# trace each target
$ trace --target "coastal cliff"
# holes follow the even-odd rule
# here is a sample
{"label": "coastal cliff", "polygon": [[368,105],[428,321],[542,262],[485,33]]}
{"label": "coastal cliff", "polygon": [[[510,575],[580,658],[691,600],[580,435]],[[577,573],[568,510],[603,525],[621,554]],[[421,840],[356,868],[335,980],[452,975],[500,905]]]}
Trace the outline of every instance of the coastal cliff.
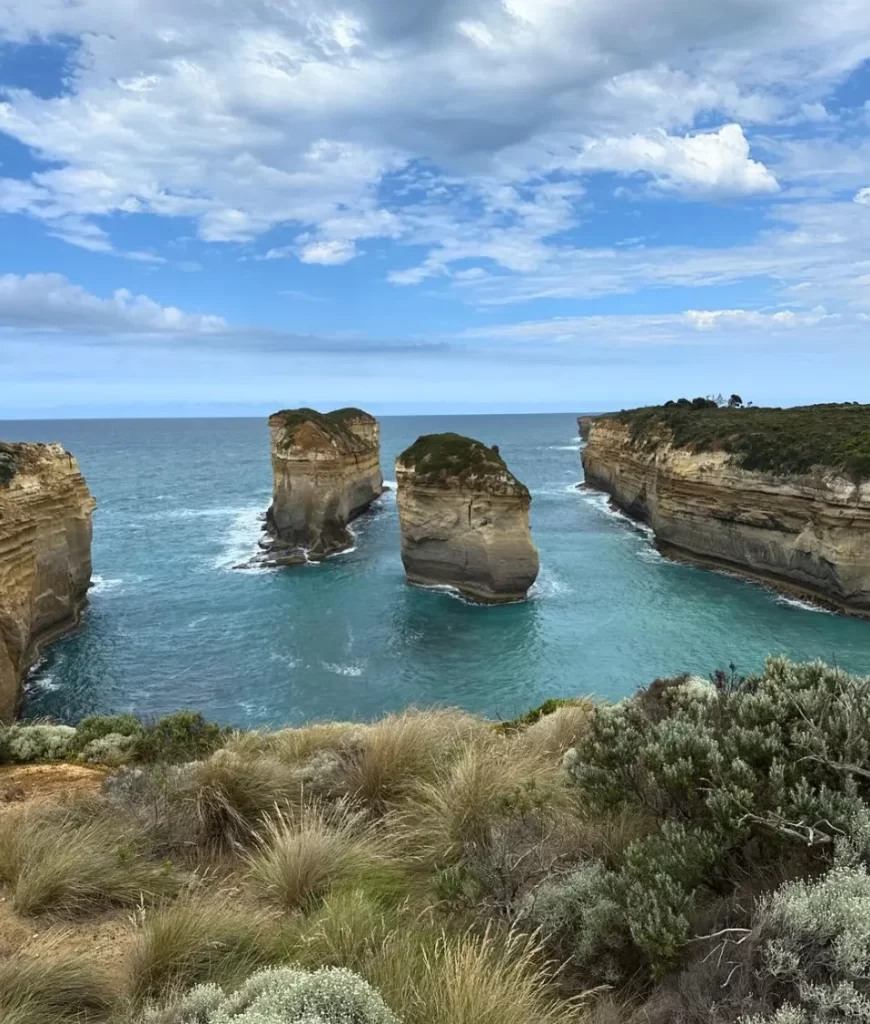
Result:
{"label": "coastal cliff", "polygon": [[593,416],[578,416],[577,419],[579,436],[582,441],[588,441],[591,428],[596,418]]}
{"label": "coastal cliff", "polygon": [[734,571],[845,612],[870,617],[870,483],[866,478],[870,469],[862,447],[870,436],[870,406],[825,406],[783,410],[689,408],[685,406],[608,415],[595,421],[582,456],[586,486],[607,492],[621,509],[652,526],[659,549],[669,556]]}
{"label": "coastal cliff", "polygon": [[57,444],[0,444],[0,720],[11,718],[17,708],[24,676],[36,661],[41,647],[77,625],[91,579],[91,517],[95,505],[74,457]]}
{"label": "coastal cliff", "polygon": [[523,599],[537,577],[539,563],[529,526],[530,495],[527,488],[511,474],[497,450],[455,433],[424,435],[399,456],[396,464],[397,496],[401,533],[401,553],[408,581],[418,584],[451,586],[474,600],[490,603],[502,603]]}
{"label": "coastal cliff", "polygon": [[376,419],[359,409],[342,409],[326,414],[304,408],[277,412],[269,418],[273,475],[273,500],[267,514],[265,548],[273,564],[292,564],[309,560],[319,560],[352,546],[353,540],[347,524],[366,509],[384,490],[380,464],[380,429]]}

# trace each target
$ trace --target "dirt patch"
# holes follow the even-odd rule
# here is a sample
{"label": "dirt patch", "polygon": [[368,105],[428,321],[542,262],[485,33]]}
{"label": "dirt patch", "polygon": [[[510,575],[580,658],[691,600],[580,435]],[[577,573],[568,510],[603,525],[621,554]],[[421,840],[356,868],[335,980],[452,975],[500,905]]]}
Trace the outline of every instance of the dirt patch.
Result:
{"label": "dirt patch", "polygon": [[17,806],[51,804],[63,796],[72,793],[81,794],[98,791],[106,774],[106,770],[72,764],[50,764],[44,765],[0,766],[0,815],[7,808]]}

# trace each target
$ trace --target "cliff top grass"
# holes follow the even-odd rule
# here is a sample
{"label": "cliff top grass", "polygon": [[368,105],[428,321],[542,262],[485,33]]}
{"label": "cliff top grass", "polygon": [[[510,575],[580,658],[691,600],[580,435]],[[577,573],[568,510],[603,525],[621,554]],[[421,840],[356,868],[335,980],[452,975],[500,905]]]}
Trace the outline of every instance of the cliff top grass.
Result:
{"label": "cliff top grass", "polygon": [[517,488],[528,495],[528,489],[509,471],[496,446],[489,447],[477,440],[452,432],[421,435],[415,442],[399,455],[397,463],[414,468],[418,482],[436,484],[449,479],[458,479],[462,482],[495,480],[513,482]]}
{"label": "cliff top grass", "polygon": [[313,424],[324,435],[336,443],[341,449],[360,449],[363,442],[347,425],[349,421],[362,417],[372,419],[369,415],[358,409],[347,408],[324,414],[311,408],[304,407],[297,409],[280,410],[269,417],[270,426],[281,425],[283,429],[283,439],[285,446],[293,445],[295,432],[307,423]]}
{"label": "cliff top grass", "polygon": [[630,425],[632,440],[653,448],[664,441],[660,427],[670,431],[674,445],[700,452],[720,450],[730,453],[742,468],[779,474],[801,474],[820,468],[834,471],[856,482],[870,479],[870,406],[856,403],[825,404],[788,408],[745,407],[741,408],[720,407],[705,399],[683,400],[662,405],[622,411],[604,416]]}
{"label": "cliff top grass", "polygon": [[344,407],[325,414],[327,418],[336,422],[343,423],[349,421],[357,421],[359,420],[370,423],[377,423],[376,418],[362,409],[355,407]]}

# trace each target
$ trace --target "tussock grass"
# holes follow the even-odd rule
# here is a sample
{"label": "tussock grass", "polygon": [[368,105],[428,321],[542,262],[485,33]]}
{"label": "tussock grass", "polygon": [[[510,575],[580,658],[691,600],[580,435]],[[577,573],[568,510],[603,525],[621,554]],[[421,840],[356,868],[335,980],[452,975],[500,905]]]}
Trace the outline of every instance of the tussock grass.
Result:
{"label": "tussock grass", "polygon": [[434,777],[445,761],[453,756],[463,744],[486,732],[486,726],[482,721],[464,713],[448,709],[417,710],[411,709],[400,714],[389,715],[368,727],[344,765],[342,782],[346,791],[351,797],[379,810],[404,795],[417,781]]}
{"label": "tussock grass", "polygon": [[347,743],[354,735],[362,733],[367,727],[355,723],[327,722],[296,728],[283,729],[275,732],[255,731],[236,732],[229,738],[225,750],[243,757],[271,756],[288,763],[299,763],[321,750],[337,750]]}
{"label": "tussock grass", "polygon": [[230,899],[229,894],[220,894],[204,897],[188,893],[176,902],[145,913],[140,920],[140,928],[127,959],[127,989],[135,1004],[166,997],[199,984],[213,982],[227,988],[237,987],[252,972],[279,959],[278,928],[271,919]]}
{"label": "tussock grass", "polygon": [[278,806],[302,800],[302,790],[290,766],[273,755],[249,758],[231,751],[221,751],[198,767],[193,783],[192,810],[198,841],[203,846],[227,850],[239,849],[251,844],[264,816]]}
{"label": "tussock grass", "polygon": [[361,814],[352,810],[343,802],[331,808],[320,806],[306,807],[294,814],[280,811],[265,823],[258,837],[259,849],[247,859],[250,882],[257,893],[282,910],[309,909],[335,884],[341,881],[364,880],[370,869],[376,876],[386,865],[385,857],[370,827],[365,826]]}
{"label": "tussock grass", "polygon": [[115,994],[105,978],[84,961],[76,959],[33,959],[17,956],[0,962],[0,1020],[5,1024],[94,1024],[108,1019],[115,1003]]}
{"label": "tussock grass", "polygon": [[156,863],[144,858],[138,833],[126,827],[124,821],[93,812],[93,816],[82,816],[80,809],[61,809],[51,811],[27,810],[5,816],[0,841],[0,878],[10,884],[14,909],[25,914],[53,913],[78,914],[113,906],[130,906],[175,892],[178,887],[178,877],[168,863]]}
{"label": "tussock grass", "polygon": [[557,800],[558,769],[544,762],[535,750],[493,735],[487,742],[465,742],[455,762],[439,770],[433,780],[416,783],[390,822],[401,848],[411,857],[433,865],[444,865],[458,861],[466,850],[487,848],[492,838],[494,825],[505,815],[534,805],[547,797]]}
{"label": "tussock grass", "polygon": [[519,743],[547,758],[557,759],[576,743],[587,731],[593,706],[591,701],[579,701],[563,705],[529,725],[517,739]]}

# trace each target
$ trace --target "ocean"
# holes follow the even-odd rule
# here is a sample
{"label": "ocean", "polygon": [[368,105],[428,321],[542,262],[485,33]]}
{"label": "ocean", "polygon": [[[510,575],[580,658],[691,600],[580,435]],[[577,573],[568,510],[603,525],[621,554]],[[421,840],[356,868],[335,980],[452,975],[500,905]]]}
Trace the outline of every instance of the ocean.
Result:
{"label": "ocean", "polygon": [[254,553],[272,487],[266,418],[23,422],[0,423],[0,439],[61,442],[76,455],[99,507],[94,517],[94,584],[81,630],[53,645],[29,679],[23,715],[74,722],[87,714],[129,711],[148,718],[186,707],[233,726],[273,726],[322,719],[368,719],[409,706],[452,705],[498,717],[512,716],[551,697],[585,694],[617,699],[658,677],[686,671],[706,675],[733,662],[741,673],[757,669],[771,652],[797,659],[821,658],[855,672],[870,673],[870,622],[832,615],[729,576],[666,561],[654,550],[649,532],[609,509],[605,496],[576,489],[583,476],[574,414],[382,418],[384,479],[394,480],[394,456],[423,433],[452,429],[498,445],[511,470],[532,490],[532,531],[540,553],[541,573],[528,602],[502,607],[477,607],[447,593],[409,587],[403,579],[394,491],[354,524],[355,549],[319,565],[277,570],[234,568]]}

